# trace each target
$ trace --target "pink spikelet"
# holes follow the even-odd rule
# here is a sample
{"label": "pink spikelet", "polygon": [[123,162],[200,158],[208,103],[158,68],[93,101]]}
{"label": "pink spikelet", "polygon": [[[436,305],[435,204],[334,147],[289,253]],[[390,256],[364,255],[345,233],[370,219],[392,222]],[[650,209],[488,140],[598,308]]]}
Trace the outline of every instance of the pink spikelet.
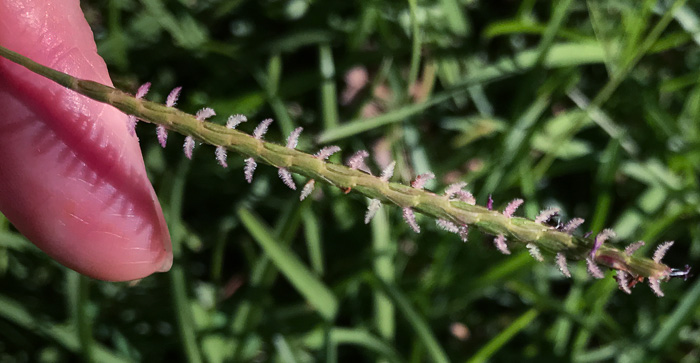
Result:
{"label": "pink spikelet", "polygon": [[176,104],[178,100],[182,87],[175,87],[169,94],[166,99],[166,106],[169,107],[174,107]]}
{"label": "pink spikelet", "polygon": [[262,138],[266,133],[270,124],[273,122],[273,119],[269,118],[264,120],[254,129],[253,135],[255,139],[261,140]]}
{"label": "pink spikelet", "polygon": [[536,217],[535,222],[538,223],[545,223],[550,220],[553,216],[557,215],[560,213],[560,209],[555,207],[551,207],[544,210],[540,212],[540,214]]}
{"label": "pink spikelet", "polygon": [[131,136],[136,136],[135,128],[138,120],[137,120],[136,116],[132,115],[128,115],[127,122],[127,128]]}
{"label": "pink spikelet", "polygon": [[139,87],[135,96],[136,99],[142,99],[145,97],[149,90],[151,86],[151,84],[150,82],[146,82]]}
{"label": "pink spikelet", "polygon": [[515,199],[509,203],[506,207],[503,212],[503,215],[509,218],[512,217],[515,212],[518,208],[524,201],[521,199]]}
{"label": "pink spikelet", "polygon": [[215,150],[215,156],[217,161],[222,167],[227,168],[227,150],[222,146],[217,146]]}
{"label": "pink spikelet", "polygon": [[302,201],[311,194],[314,189],[315,185],[315,181],[314,179],[310,179],[305,185],[302,190],[300,196],[300,201]]}
{"label": "pink spikelet", "polygon": [[187,136],[185,139],[183,147],[184,151],[185,154],[188,159],[192,159],[193,150],[195,146],[195,142],[194,140],[191,136]]}
{"label": "pink spikelet", "polygon": [[460,225],[458,234],[459,234],[461,240],[466,243],[468,240],[468,234],[469,230],[468,225],[465,224],[461,226]]}
{"label": "pink spikelet", "polygon": [[166,147],[167,140],[167,136],[168,136],[166,127],[163,125],[158,125],[156,128],[156,133],[158,141],[162,148]]}
{"label": "pink spikelet", "polygon": [[660,287],[660,280],[657,278],[653,278],[649,277],[648,280],[649,285],[653,292],[659,297],[663,297],[665,295],[664,294]]}
{"label": "pink spikelet", "polygon": [[471,205],[475,205],[476,204],[476,200],[474,196],[468,191],[463,190],[459,190],[455,195],[457,199],[458,200],[466,203]]}
{"label": "pink spikelet", "polygon": [[659,263],[665,255],[670,248],[674,243],[673,241],[667,241],[658,246],[654,253],[653,257],[653,261]]}
{"label": "pink spikelet", "polygon": [[279,168],[278,170],[278,174],[280,178],[286,186],[293,190],[296,190],[296,186],[294,182],[293,181],[292,174],[285,168]]}
{"label": "pink spikelet", "polygon": [[452,198],[454,196],[464,188],[468,184],[465,182],[458,182],[451,184],[446,188],[444,193],[448,198]]}
{"label": "pink spikelet", "polygon": [[580,218],[572,218],[562,229],[562,231],[566,233],[570,234],[580,226],[580,225],[584,223],[584,219]]}
{"label": "pink spikelet", "polygon": [[498,235],[494,240],[494,244],[498,250],[502,253],[506,255],[510,255],[511,253],[508,248],[506,243],[506,239],[504,235]]}
{"label": "pink spikelet", "polygon": [[335,153],[340,151],[341,149],[340,147],[333,145],[332,146],[328,146],[324,147],[317,152],[317,153],[313,156],[321,160],[325,160],[327,159]]}
{"label": "pink spikelet", "polygon": [[442,219],[437,219],[436,222],[437,226],[446,231],[449,232],[457,234],[459,233],[459,227],[453,223],[449,221]]}
{"label": "pink spikelet", "polygon": [[595,278],[600,279],[604,278],[604,274],[603,273],[597,265],[591,258],[587,258],[586,261],[589,274]]}
{"label": "pink spikelet", "polygon": [[366,166],[364,160],[366,158],[370,155],[369,154],[366,150],[360,150],[355,153],[347,160],[346,165],[350,168],[355,170],[359,169],[366,168]]}
{"label": "pink spikelet", "polygon": [[393,175],[396,163],[397,162],[393,161],[381,172],[380,179],[385,182],[388,182],[389,180]]}
{"label": "pink spikelet", "polygon": [[411,184],[412,187],[417,189],[421,189],[422,190],[427,182],[433,179],[435,179],[435,175],[431,172],[429,172],[418,175],[415,179]]}
{"label": "pink spikelet", "polygon": [[645,245],[645,242],[643,241],[638,241],[627,246],[624,251],[627,256],[630,256],[640,248]]}
{"label": "pink spikelet", "polygon": [[297,128],[293,130],[287,138],[286,147],[289,149],[294,149],[297,147],[299,138],[302,131],[303,131],[303,127],[297,127]]}
{"label": "pink spikelet", "polygon": [[616,279],[618,283],[619,288],[623,291],[628,294],[631,294],[631,290],[629,286],[628,274],[624,271],[620,270],[616,270]]}
{"label": "pink spikelet", "polygon": [[489,210],[493,210],[493,199],[491,194],[490,193],[488,197],[487,208]]}
{"label": "pink spikelet", "polygon": [[595,255],[597,251],[604,242],[611,238],[614,238],[616,234],[615,233],[612,229],[604,229],[603,231],[596,235],[594,245],[590,253],[590,257],[591,259],[595,259]]}
{"label": "pink spikelet", "polygon": [[415,233],[420,233],[420,227],[417,223],[415,217],[415,215],[412,209],[408,207],[404,207],[402,211],[403,217],[406,222],[411,228]]}
{"label": "pink spikelet", "polygon": [[205,107],[196,112],[195,117],[198,121],[203,121],[211,117],[216,115],[215,111],[211,108]]}
{"label": "pink spikelet", "polygon": [[564,276],[568,278],[571,278],[571,274],[568,268],[567,264],[567,260],[564,254],[560,252],[556,254],[556,263],[559,269]]}
{"label": "pink spikelet", "polygon": [[226,126],[228,129],[236,129],[236,127],[242,123],[247,121],[247,117],[243,115],[239,114],[235,115],[230,115],[227,121]]}
{"label": "pink spikelet", "polygon": [[252,183],[253,175],[257,166],[257,164],[253,158],[251,158],[253,157],[245,159],[245,161],[244,174],[245,178],[248,183]]}
{"label": "pink spikelet", "polygon": [[536,260],[540,262],[544,262],[544,259],[539,248],[536,245],[532,243],[528,243],[527,245],[526,243],[526,247],[531,256]]}
{"label": "pink spikelet", "polygon": [[376,214],[379,209],[381,205],[381,204],[380,200],[376,199],[372,199],[369,204],[365,215],[364,224],[368,224]]}

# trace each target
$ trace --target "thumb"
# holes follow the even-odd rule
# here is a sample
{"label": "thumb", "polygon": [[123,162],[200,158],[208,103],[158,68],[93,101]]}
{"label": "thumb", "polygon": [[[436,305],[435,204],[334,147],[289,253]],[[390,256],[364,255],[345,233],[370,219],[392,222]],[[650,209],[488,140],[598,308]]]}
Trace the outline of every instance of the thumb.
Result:
{"label": "thumb", "polygon": [[[0,108],[3,112],[0,122],[0,209],[18,230],[41,249],[67,267],[94,278],[115,281],[139,279],[157,271],[167,271],[172,263],[170,239],[160,206],[147,176],[137,140],[127,129],[127,117],[117,110],[81,96],[6,60],[0,59]],[[105,63],[97,53],[92,33],[81,11],[78,0],[36,1],[0,1],[0,44],[45,65],[77,77],[111,85]]]}

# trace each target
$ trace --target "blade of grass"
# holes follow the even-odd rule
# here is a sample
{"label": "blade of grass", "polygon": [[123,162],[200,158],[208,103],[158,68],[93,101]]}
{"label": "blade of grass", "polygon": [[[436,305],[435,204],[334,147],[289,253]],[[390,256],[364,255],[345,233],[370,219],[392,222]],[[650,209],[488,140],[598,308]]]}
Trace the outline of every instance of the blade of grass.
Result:
{"label": "blade of grass", "polygon": [[311,272],[306,267],[289,248],[277,242],[270,233],[270,229],[247,209],[242,208],[238,210],[238,214],[243,226],[247,229],[254,239],[261,247],[273,262],[297,290],[319,313],[323,318],[329,321],[333,319],[337,313],[338,305],[337,299],[330,290]]}
{"label": "blade of grass", "polygon": [[530,309],[515,320],[510,325],[481,348],[475,355],[470,358],[467,362],[474,363],[486,362],[488,360],[495,354],[517,334],[531,324],[538,315],[538,311],[534,309]]}

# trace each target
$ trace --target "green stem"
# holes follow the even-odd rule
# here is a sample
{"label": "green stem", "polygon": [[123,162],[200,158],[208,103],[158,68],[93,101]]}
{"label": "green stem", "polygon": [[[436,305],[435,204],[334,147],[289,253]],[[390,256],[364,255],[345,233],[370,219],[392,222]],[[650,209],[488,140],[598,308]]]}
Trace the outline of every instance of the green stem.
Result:
{"label": "green stem", "polygon": [[[312,178],[345,190],[351,190],[388,204],[394,204],[402,208],[409,208],[426,215],[461,225],[473,226],[487,234],[504,236],[511,242],[531,243],[550,253],[563,253],[567,258],[576,260],[588,258],[594,242],[594,237],[577,237],[540,223],[520,217],[509,217],[499,212],[482,207],[451,200],[444,196],[427,191],[396,183],[386,182],[379,178],[341,165],[324,162],[310,154],[258,139],[244,133],[216,124],[197,120],[194,116],[171,107],[136,98],[119,90],[91,81],[78,79],[39,64],[10,50],[0,47],[0,55],[81,94],[101,102],[109,104],[128,114],[134,115],[144,121],[165,126],[169,129],[194,138],[204,143],[223,147],[264,163]],[[595,258],[597,263],[638,276],[665,279],[670,275],[671,269],[665,265],[647,258],[629,256],[619,249],[604,244],[597,252]]]}

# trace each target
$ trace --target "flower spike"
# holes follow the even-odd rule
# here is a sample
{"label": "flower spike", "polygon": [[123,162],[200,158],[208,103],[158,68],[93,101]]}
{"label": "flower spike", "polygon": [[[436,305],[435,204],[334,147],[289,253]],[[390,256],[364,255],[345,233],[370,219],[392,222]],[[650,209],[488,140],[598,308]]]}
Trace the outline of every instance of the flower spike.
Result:
{"label": "flower spike", "polygon": [[640,248],[645,245],[645,242],[643,241],[638,241],[636,242],[631,244],[626,247],[624,251],[627,256],[630,256]]}
{"label": "flower spike", "polygon": [[246,180],[248,183],[252,183],[253,175],[255,170],[257,166],[257,164],[254,159],[251,157],[246,159],[245,160],[244,175]]}
{"label": "flower spike", "polygon": [[394,170],[396,163],[397,162],[393,161],[382,171],[380,178],[383,182],[388,182],[391,177],[393,176]]}
{"label": "flower spike", "polygon": [[446,188],[444,193],[448,198],[452,198],[452,197],[463,189],[468,184],[465,182],[457,182],[450,185]]}
{"label": "flower spike", "polygon": [[176,104],[179,97],[179,95],[182,89],[182,87],[175,87],[169,94],[166,99],[166,106],[169,107],[174,107]]}
{"label": "flower spike", "polygon": [[544,259],[539,248],[534,244],[533,243],[529,243],[525,245],[531,256],[536,260],[543,263]]}
{"label": "flower spike", "polygon": [[648,277],[648,282],[653,292],[659,297],[663,297],[665,295],[664,294],[660,287],[660,281],[658,278],[654,278],[650,277],[649,279]]}
{"label": "flower spike", "polygon": [[411,228],[415,233],[420,233],[420,227],[417,223],[415,217],[415,215],[412,209],[408,207],[404,207],[402,212],[403,216],[403,217],[406,222]]}
{"label": "flower spike", "polygon": [[506,255],[510,255],[511,253],[508,248],[506,243],[506,239],[504,235],[503,236],[502,234],[497,236],[494,240],[494,244],[498,250],[502,253]]}
{"label": "flower spike", "polygon": [[659,263],[666,253],[674,243],[673,241],[667,241],[662,244],[658,246],[653,256],[653,261]]}
{"label": "flower spike", "polygon": [[215,150],[215,156],[217,161],[221,166],[225,168],[228,166],[227,163],[227,150],[222,146],[217,146]]}
{"label": "flower spike", "polygon": [[544,210],[540,212],[540,214],[536,217],[535,222],[538,223],[545,223],[551,219],[551,218],[560,213],[560,209],[556,207],[552,207]]}
{"label": "flower spike", "polygon": [[293,130],[290,134],[287,139],[286,147],[289,149],[294,149],[296,148],[298,144],[298,140],[300,135],[303,130],[303,127],[297,127],[297,128]]}
{"label": "flower spike", "polygon": [[239,114],[235,115],[230,115],[227,121],[226,126],[228,129],[236,129],[236,127],[242,123],[247,121],[247,117],[243,115]]}
{"label": "flower spike", "polygon": [[333,145],[331,146],[327,146],[319,150],[314,156],[315,157],[321,160],[325,160],[335,153],[340,151],[341,149],[340,147]]}
{"label": "flower spike", "polygon": [[449,232],[457,234],[459,233],[459,227],[453,223],[449,221],[442,219],[437,219],[436,222],[437,226],[446,231]]}
{"label": "flower spike", "polygon": [[278,174],[280,178],[286,186],[293,190],[296,190],[296,186],[293,180],[292,175],[286,168],[279,168],[278,170]]}
{"label": "flower spike", "polygon": [[273,122],[273,119],[269,118],[264,120],[254,129],[253,135],[255,139],[261,140],[262,138],[266,133],[270,124]]}
{"label": "flower spike", "polygon": [[315,186],[315,181],[314,179],[310,179],[305,185],[302,190],[300,196],[300,201],[302,201],[311,194]]}
{"label": "flower spike", "polygon": [[368,224],[376,214],[379,209],[381,205],[381,204],[380,200],[376,199],[372,199],[369,204],[367,210],[364,221],[366,225],[367,224]]}
{"label": "flower spike", "polygon": [[185,139],[183,146],[184,152],[186,156],[188,159],[192,159],[193,150],[195,146],[195,142],[193,138],[191,136],[187,136]]}
{"label": "flower spike", "polygon": [[586,261],[588,270],[591,276],[595,278],[600,279],[604,278],[604,274],[597,265],[593,259],[587,257]]}
{"label": "flower spike", "polygon": [[595,259],[595,255],[597,251],[604,242],[611,238],[614,238],[616,234],[615,233],[612,229],[604,229],[603,231],[596,235],[593,248],[592,249],[590,253],[590,259],[594,260]]}
{"label": "flower spike", "polygon": [[355,153],[348,159],[347,163],[346,163],[348,167],[355,170],[360,169],[365,167],[364,159],[369,156],[369,153],[365,150],[360,150]]}
{"label": "flower spike", "polygon": [[163,125],[158,125],[156,129],[156,132],[158,141],[162,148],[166,148],[167,136],[167,130],[165,126]]}
{"label": "flower spike", "polygon": [[196,112],[195,116],[197,120],[202,121],[203,121],[211,117],[216,115],[215,111],[211,108],[205,107]]}
{"label": "flower spike", "polygon": [[568,278],[571,278],[571,274],[568,268],[567,264],[567,260],[564,254],[560,252],[556,254],[556,262],[558,266],[559,269],[564,276]]}
{"label": "flower spike", "polygon": [[615,279],[617,280],[619,288],[627,294],[631,294],[631,291],[628,278],[628,274],[624,271],[620,270],[617,270]]}
{"label": "flower spike", "polygon": [[426,183],[431,180],[435,179],[435,175],[431,172],[429,172],[418,175],[415,179],[411,184],[412,187],[418,189],[423,189]]}
{"label": "flower spike", "polygon": [[563,226],[561,230],[566,233],[570,234],[582,224],[584,223],[584,219],[580,218],[573,218],[564,226]]}
{"label": "flower spike", "polygon": [[146,82],[139,87],[135,96],[136,99],[143,99],[148,92],[151,86],[151,84],[150,82]]}
{"label": "flower spike", "polygon": [[513,215],[520,205],[524,202],[523,199],[515,199],[509,203],[506,207],[503,212],[503,215],[509,218],[513,216]]}

